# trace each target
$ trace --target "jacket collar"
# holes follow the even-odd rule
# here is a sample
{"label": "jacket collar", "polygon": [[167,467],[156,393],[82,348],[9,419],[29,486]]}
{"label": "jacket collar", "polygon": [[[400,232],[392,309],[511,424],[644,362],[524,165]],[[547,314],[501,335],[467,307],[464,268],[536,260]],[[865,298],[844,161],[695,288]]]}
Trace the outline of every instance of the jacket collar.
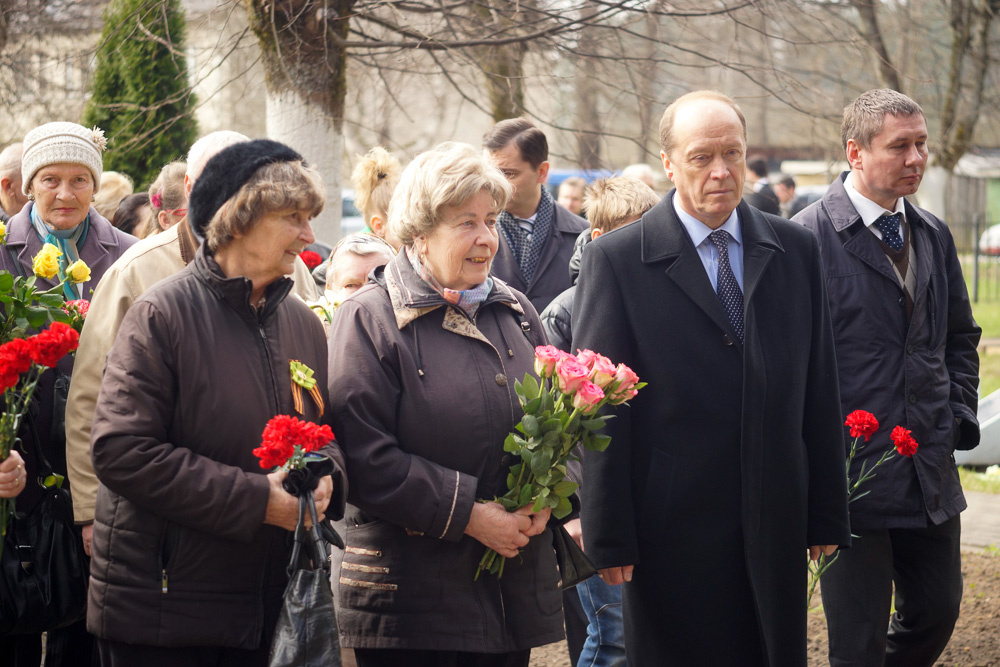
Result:
{"label": "jacket collar", "polygon": [[[862,219],[848,196],[844,183],[850,172],[845,171],[830,185],[822,200],[822,205],[826,210],[835,231],[841,232],[859,222],[863,225]],[[934,229],[939,229],[938,223],[930,217],[923,215],[923,211],[914,206],[910,201],[904,198],[904,205],[907,224],[918,225],[925,224]]]}
{"label": "jacket collar", "polygon": [[251,280],[242,276],[227,278],[204,244],[196,253],[192,268],[196,276],[201,280],[222,300],[243,316],[262,321],[270,317],[292,289],[293,281],[285,276],[269,284],[265,290],[265,304],[258,317],[257,309],[250,305],[250,300],[253,284]]}
{"label": "jacket collar", "polygon": [[[667,262],[665,273],[723,330],[733,333],[732,326],[724,309],[714,290],[696,249],[675,213],[672,200],[677,190],[672,190],[637,223],[640,227],[640,256],[643,263]],[[743,236],[744,260],[744,302],[748,311],[757,286],[772,257],[784,251],[771,223],[760,212],[741,201],[737,209]],[[750,324],[753,320],[748,320],[747,336],[751,335]]]}
{"label": "jacket collar", "polygon": [[[80,257],[92,268],[103,263],[109,255],[120,247],[120,241],[113,226],[91,206],[89,212],[91,222],[86,241],[80,248]],[[33,257],[41,248],[43,244],[36,233],[30,219],[30,212],[36,203],[30,201],[21,211],[11,218],[6,231],[6,245],[16,252],[21,265],[31,268]],[[41,278],[37,278],[41,283],[50,286],[56,284]],[[92,281],[85,284],[90,287],[96,287],[96,282]]]}
{"label": "jacket collar", "polygon": [[[383,275],[397,325],[400,330],[421,316],[443,306],[455,311],[453,306],[416,274],[406,255],[405,248],[401,250],[385,267]],[[509,287],[501,280],[493,275],[494,287],[482,304],[481,308],[493,303],[502,303],[521,315],[525,312]]]}

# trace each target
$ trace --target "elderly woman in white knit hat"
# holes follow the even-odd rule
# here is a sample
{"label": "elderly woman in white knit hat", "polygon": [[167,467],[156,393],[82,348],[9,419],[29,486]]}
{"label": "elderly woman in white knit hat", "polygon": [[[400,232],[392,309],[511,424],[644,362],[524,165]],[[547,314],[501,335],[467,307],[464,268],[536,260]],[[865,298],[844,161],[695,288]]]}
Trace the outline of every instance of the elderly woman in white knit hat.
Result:
{"label": "elderly woman in white knit hat", "polygon": [[[51,122],[28,131],[23,142],[22,187],[30,202],[7,223],[5,247],[0,248],[0,268],[14,275],[30,276],[33,272],[32,261],[46,242],[54,245],[62,252],[58,274],[51,279],[37,278],[37,285],[50,289],[62,280],[66,267],[81,258],[90,268],[90,280],[79,284],[65,283],[64,292],[67,299],[89,298],[104,273],[137,239],[116,229],[90,205],[100,185],[102,155],[106,142],[102,131],[67,122]],[[30,412],[30,423],[21,435],[26,472],[26,486],[18,497],[18,512],[31,512],[42,497],[44,489],[39,485],[35,443],[56,472],[65,475],[64,405],[72,367],[72,357],[65,357],[54,372],[45,373],[36,392],[37,409]],[[85,633],[82,621],[47,633],[46,666],[80,664],[81,656],[91,655],[91,637]],[[39,667],[41,659],[41,635],[21,635],[0,638],[0,665]]]}

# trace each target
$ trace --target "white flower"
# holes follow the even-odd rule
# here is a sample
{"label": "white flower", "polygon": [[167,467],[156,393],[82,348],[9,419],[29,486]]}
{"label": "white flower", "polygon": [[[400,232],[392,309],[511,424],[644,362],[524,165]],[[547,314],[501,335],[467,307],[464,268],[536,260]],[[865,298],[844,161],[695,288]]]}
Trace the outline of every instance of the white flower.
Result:
{"label": "white flower", "polygon": [[1000,465],[991,465],[985,470],[985,475],[990,476],[1000,476]]}
{"label": "white flower", "polygon": [[104,131],[95,125],[92,130],[92,138],[99,152],[103,152],[107,146],[107,140]]}

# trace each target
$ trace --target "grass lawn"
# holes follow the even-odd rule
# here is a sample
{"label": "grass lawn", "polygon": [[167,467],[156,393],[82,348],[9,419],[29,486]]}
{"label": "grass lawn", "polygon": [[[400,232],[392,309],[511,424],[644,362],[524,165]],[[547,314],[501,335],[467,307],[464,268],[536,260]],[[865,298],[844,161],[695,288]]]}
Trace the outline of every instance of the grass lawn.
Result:
{"label": "grass lawn", "polygon": [[959,467],[959,473],[962,486],[965,490],[977,491],[991,493],[1000,493],[1000,474],[991,474],[976,472],[963,467]]}

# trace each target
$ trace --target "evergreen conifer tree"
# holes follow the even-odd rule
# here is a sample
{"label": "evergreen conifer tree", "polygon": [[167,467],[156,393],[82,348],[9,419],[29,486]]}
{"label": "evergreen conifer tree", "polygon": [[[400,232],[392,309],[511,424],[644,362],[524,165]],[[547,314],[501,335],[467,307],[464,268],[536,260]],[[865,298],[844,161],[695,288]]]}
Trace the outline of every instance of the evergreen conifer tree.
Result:
{"label": "evergreen conifer tree", "polygon": [[92,94],[84,112],[83,124],[102,128],[110,142],[104,158],[104,168],[128,174],[139,188],[152,183],[165,163],[183,158],[196,137],[196,123],[193,112],[195,99],[190,87],[184,50],[186,27],[184,13],[179,0],[111,0],[105,8],[104,22],[91,89]]}

